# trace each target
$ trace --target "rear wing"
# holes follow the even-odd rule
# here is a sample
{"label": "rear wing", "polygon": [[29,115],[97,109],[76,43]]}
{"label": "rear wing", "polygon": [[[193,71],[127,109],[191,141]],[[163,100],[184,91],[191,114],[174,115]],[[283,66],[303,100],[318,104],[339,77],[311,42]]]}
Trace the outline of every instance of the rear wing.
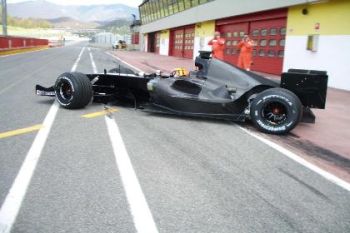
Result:
{"label": "rear wing", "polygon": [[291,91],[297,95],[301,101],[304,107],[325,109],[327,90],[328,76],[326,71],[307,70],[295,69],[289,69],[288,72],[283,73],[281,77],[281,82],[280,86]]}

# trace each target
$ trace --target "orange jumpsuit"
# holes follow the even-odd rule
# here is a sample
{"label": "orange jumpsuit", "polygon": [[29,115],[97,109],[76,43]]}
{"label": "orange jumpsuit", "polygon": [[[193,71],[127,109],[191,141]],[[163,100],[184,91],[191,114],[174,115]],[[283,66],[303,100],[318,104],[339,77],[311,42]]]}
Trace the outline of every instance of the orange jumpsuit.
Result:
{"label": "orange jumpsuit", "polygon": [[237,66],[241,68],[249,71],[252,63],[252,58],[253,42],[251,41],[246,41],[248,42],[241,41],[237,46],[240,51],[238,62]]}
{"label": "orange jumpsuit", "polygon": [[218,59],[222,60],[224,59],[224,55],[225,39],[221,38],[217,38],[219,39],[213,39],[209,41],[209,43],[207,44],[212,46],[212,57]]}

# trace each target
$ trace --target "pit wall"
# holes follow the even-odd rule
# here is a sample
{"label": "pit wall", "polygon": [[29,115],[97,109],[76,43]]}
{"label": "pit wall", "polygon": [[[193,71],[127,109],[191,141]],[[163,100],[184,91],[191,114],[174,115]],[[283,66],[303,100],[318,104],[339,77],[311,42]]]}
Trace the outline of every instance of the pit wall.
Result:
{"label": "pit wall", "polygon": [[[331,0],[322,3],[303,5],[289,8],[287,27],[287,32],[283,70],[286,71],[291,68],[322,70],[328,71],[329,79],[328,86],[346,90],[350,90],[350,64],[349,66],[350,56],[350,1],[346,0]],[[310,49],[310,40],[313,46]],[[307,48],[309,44],[309,51]]]}
{"label": "pit wall", "polygon": [[1,36],[0,37],[0,56],[3,56],[16,54],[34,51],[36,51],[48,48],[49,41],[44,39],[27,38],[23,37]]}

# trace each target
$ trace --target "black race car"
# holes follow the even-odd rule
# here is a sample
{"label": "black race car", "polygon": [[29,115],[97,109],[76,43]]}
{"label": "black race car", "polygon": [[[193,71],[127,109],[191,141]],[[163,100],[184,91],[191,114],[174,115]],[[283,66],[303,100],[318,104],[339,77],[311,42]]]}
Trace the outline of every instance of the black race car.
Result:
{"label": "black race car", "polygon": [[210,52],[202,51],[195,61],[197,70],[185,75],[176,75],[180,72],[167,75],[161,73],[147,74],[137,74],[126,68],[122,67],[114,69],[108,72],[92,74],[84,74],[76,72],[70,73],[64,73],[58,77],[54,86],[47,88],[36,85],[36,95],[55,97],[62,107],[69,109],[84,108],[93,98],[93,101],[105,103],[116,101],[127,103],[131,101],[136,108],[151,112],[221,119],[243,122],[249,118],[258,129],[264,132],[274,134],[284,134],[290,131],[301,121],[311,123],[315,123],[315,117],[309,108],[325,108],[328,76],[326,72],[319,71],[291,69],[287,72],[282,74],[281,81],[274,81],[248,71],[242,70],[232,65],[210,57]]}

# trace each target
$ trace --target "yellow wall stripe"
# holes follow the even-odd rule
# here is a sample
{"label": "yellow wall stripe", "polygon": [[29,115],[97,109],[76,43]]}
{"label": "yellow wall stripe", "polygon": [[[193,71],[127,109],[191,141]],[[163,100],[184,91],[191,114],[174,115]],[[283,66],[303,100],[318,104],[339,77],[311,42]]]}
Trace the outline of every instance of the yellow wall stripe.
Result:
{"label": "yellow wall stripe", "polygon": [[81,116],[84,118],[93,118],[106,115],[110,113],[112,113],[118,111],[116,108],[109,108],[107,109],[102,111],[86,114]]}
{"label": "yellow wall stripe", "polygon": [[0,133],[0,139],[6,138],[23,134],[29,133],[31,132],[40,130],[40,129],[44,126],[40,124],[29,127],[20,129],[9,131],[2,133]]}
{"label": "yellow wall stripe", "polygon": [[[311,34],[328,35],[350,35],[350,0],[330,0],[318,3],[301,5],[289,8],[288,15],[287,35],[307,35]],[[306,15],[302,14],[302,9],[307,9],[308,13]],[[320,27],[318,30],[314,28],[317,23]]]}
{"label": "yellow wall stripe", "polygon": [[215,28],[215,22],[213,19],[212,21],[208,21],[196,24],[195,31],[195,36],[200,37],[212,37],[214,36]]}

